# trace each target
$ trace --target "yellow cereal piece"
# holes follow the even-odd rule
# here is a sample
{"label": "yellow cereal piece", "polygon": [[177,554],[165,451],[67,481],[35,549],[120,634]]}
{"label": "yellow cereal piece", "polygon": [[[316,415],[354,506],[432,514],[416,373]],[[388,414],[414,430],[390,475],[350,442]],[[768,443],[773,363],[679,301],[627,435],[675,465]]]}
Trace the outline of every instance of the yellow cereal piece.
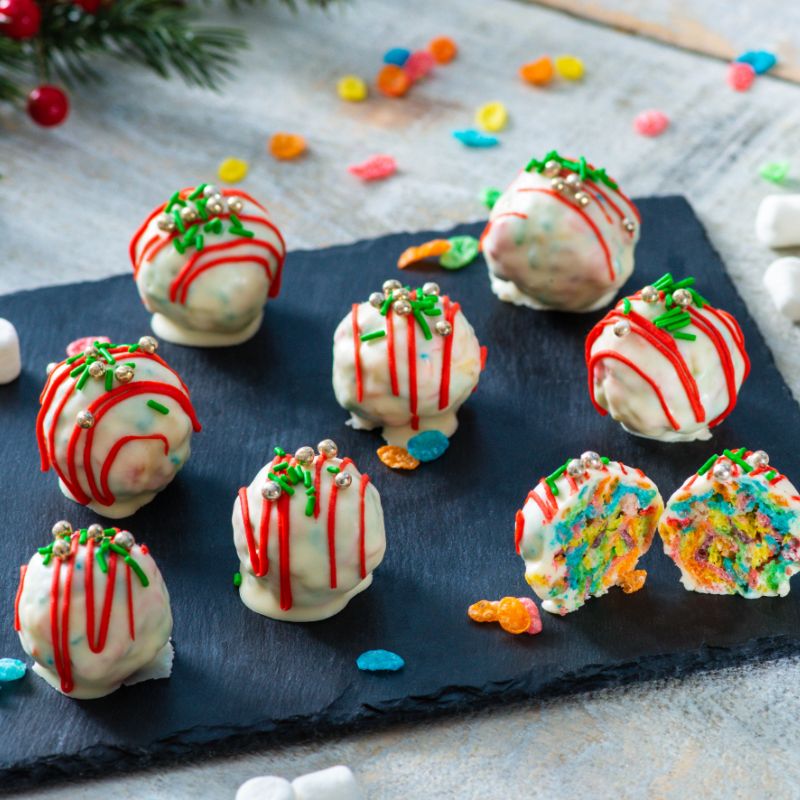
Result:
{"label": "yellow cereal piece", "polygon": [[231,157],[222,161],[218,168],[218,176],[220,180],[226,183],[233,184],[240,182],[246,177],[249,167],[248,162],[241,159]]}
{"label": "yellow cereal piece", "polygon": [[502,130],[506,127],[508,120],[508,113],[504,103],[497,101],[493,101],[480,106],[477,110],[475,116],[476,125],[483,130],[489,132],[497,132]]}
{"label": "yellow cereal piece", "polygon": [[584,74],[584,65],[581,59],[575,56],[569,55],[562,55],[555,58],[555,70],[563,79],[575,81],[580,80]]}
{"label": "yellow cereal piece", "polygon": [[337,91],[340,98],[350,102],[359,102],[366,99],[368,92],[367,84],[363,79],[356,75],[345,75],[338,80],[337,85]]}

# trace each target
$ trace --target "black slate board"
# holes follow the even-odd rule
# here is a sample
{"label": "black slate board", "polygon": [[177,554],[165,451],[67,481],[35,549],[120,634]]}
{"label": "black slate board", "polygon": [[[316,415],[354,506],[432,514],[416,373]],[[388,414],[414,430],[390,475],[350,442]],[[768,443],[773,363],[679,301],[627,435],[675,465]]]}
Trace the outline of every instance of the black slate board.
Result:
{"label": "black slate board", "polygon": [[[513,515],[536,480],[572,455],[590,448],[642,468],[657,482],[665,498],[715,450],[742,445],[766,449],[783,471],[800,479],[793,433],[800,428],[800,412],[690,206],[680,196],[640,200],[644,223],[631,290],[665,273],[695,274],[705,295],[740,319],[754,367],[738,406],[710,443],[667,445],[636,439],[593,411],[586,390],[582,339],[601,313],[585,316],[538,313],[501,304],[490,292],[482,260],[457,273],[421,268],[406,279],[435,279],[460,302],[490,354],[479,389],[461,412],[461,427],[444,459],[413,474],[392,474],[377,461],[378,434],[351,432],[330,388],[331,332],[352,303],[397,274],[394,262],[405,246],[425,240],[426,234],[399,234],[325,250],[289,254],[282,297],[270,304],[262,332],[243,347],[221,350],[191,350],[163,344],[161,352],[189,384],[204,431],[194,438],[192,459],[172,487],[124,524],[151,547],[172,593],[177,654],[172,679],[133,686],[100,701],[65,700],[34,675],[0,690],[0,788],[61,776],[142,765],[185,755],[336,731],[374,721],[395,721],[525,697],[550,695],[796,651],[798,647],[800,588],[787,598],[752,601],[687,593],[657,540],[643,563],[651,575],[644,590],[629,597],[617,589],[563,619],[544,614],[544,632],[536,637],[510,637],[495,626],[478,626],[466,620],[466,606],[480,598],[528,592],[513,544]],[[237,487],[250,481],[277,442],[290,449],[328,436],[333,437],[381,489],[390,545],[373,587],[330,622],[297,625],[266,620],[244,608],[230,582],[237,565],[229,521]],[[50,525],[59,517],[86,526],[94,516],[61,496],[54,476],[39,474],[33,424],[45,368],[77,336],[106,334],[118,341],[136,340],[149,326],[129,275],[96,283],[54,287],[0,298],[0,314],[18,325],[26,371],[15,384],[0,388],[0,598],[0,656],[23,656],[11,620],[19,564],[49,538]],[[353,659],[371,647],[395,650],[408,661],[403,673],[380,676],[358,673]],[[469,224],[456,232],[477,234],[482,226]]]}

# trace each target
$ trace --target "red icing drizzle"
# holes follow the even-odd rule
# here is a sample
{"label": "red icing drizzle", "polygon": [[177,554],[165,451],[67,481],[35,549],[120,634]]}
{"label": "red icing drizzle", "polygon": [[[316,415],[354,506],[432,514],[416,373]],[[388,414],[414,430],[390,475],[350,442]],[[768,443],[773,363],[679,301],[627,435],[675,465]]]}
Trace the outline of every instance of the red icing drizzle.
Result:
{"label": "red icing drizzle", "polygon": [[287,611],[292,608],[293,603],[290,568],[290,510],[289,506],[290,496],[284,492],[278,500],[278,521],[279,555],[280,601],[280,610]]}
{"label": "red icing drizzle", "polygon": [[367,575],[366,566],[366,560],[365,537],[366,532],[365,519],[365,492],[370,479],[367,474],[362,474],[360,481],[360,499],[359,522],[359,543],[360,575],[363,581]]}
{"label": "red icing drizzle", "polygon": [[354,359],[357,399],[360,404],[363,400],[363,377],[361,364],[360,349],[361,345],[358,315],[359,304],[355,302],[352,306],[352,320],[354,347]]}
{"label": "red icing drizzle", "polygon": [[399,396],[399,389],[396,362],[394,327],[394,319],[391,307],[387,311],[386,317],[387,335],[387,352],[391,391],[394,396]]}
{"label": "red icing drizzle", "polygon": [[412,430],[419,430],[418,401],[418,394],[416,364],[416,320],[410,313],[407,318],[407,338],[408,360],[409,384],[409,392],[411,419],[411,426]]}
{"label": "red icing drizzle", "polygon": [[446,337],[443,345],[442,364],[442,370],[440,382],[439,405],[439,410],[444,410],[449,404],[449,398],[450,380],[452,368],[452,354],[453,342],[455,334],[455,318],[460,308],[458,303],[450,303],[449,299],[446,295],[443,299],[443,318],[450,323],[452,327],[452,331],[450,335]]}
{"label": "red icing drizzle", "polygon": [[14,612],[14,628],[16,632],[20,631],[20,627],[19,606],[24,584],[24,581],[27,569],[27,565],[20,565],[20,575],[18,587],[15,599]]}
{"label": "red icing drizzle", "polygon": [[520,554],[520,545],[524,530],[524,516],[522,510],[517,510],[515,517],[515,548],[517,553]]}

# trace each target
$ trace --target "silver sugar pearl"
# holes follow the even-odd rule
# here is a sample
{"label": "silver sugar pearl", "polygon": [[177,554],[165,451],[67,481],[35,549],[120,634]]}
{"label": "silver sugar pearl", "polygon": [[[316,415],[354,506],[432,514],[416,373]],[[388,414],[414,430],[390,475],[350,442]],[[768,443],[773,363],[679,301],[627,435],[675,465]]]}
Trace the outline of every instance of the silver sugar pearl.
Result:
{"label": "silver sugar pearl", "polygon": [[101,541],[104,537],[104,530],[102,525],[96,523],[91,525],[87,529],[87,534],[90,539],[97,541]]}
{"label": "silver sugar pearl", "polygon": [[409,290],[402,286],[401,288],[393,292],[393,298],[396,300],[407,300],[410,298],[410,294]]}
{"label": "silver sugar pearl", "polygon": [[585,469],[600,469],[603,467],[603,463],[599,454],[593,451],[586,451],[581,454],[580,459]]}
{"label": "silver sugar pearl", "polygon": [[395,279],[388,279],[382,285],[382,289],[385,296],[397,290],[402,288],[401,282]]}
{"label": "silver sugar pearl", "polygon": [[440,288],[438,284],[434,282],[426,282],[422,288],[423,295],[434,295],[438,296],[440,293]]}
{"label": "silver sugar pearl", "polygon": [[196,221],[199,217],[197,210],[192,206],[186,206],[181,208],[179,213],[182,221],[190,224]]}
{"label": "silver sugar pearl", "polygon": [[629,233],[633,234],[636,230],[636,223],[629,218],[623,217],[622,221],[622,225],[625,230]]}
{"label": "silver sugar pearl", "polygon": [[74,531],[70,522],[66,520],[59,520],[53,525],[51,530],[53,537],[59,537],[69,535]]}
{"label": "silver sugar pearl", "polygon": [[691,293],[687,289],[681,288],[674,291],[672,295],[674,301],[679,307],[685,308],[691,305],[693,300]]}
{"label": "silver sugar pearl", "polygon": [[758,450],[752,453],[746,459],[749,464],[755,468],[763,467],[769,465],[769,457],[766,451]]}
{"label": "silver sugar pearl", "polygon": [[138,344],[140,349],[149,354],[154,353],[158,348],[158,342],[153,336],[145,335],[138,340]]}
{"label": "silver sugar pearl", "polygon": [[133,368],[127,364],[120,364],[115,368],[114,375],[119,382],[123,384],[129,383],[133,379],[135,372]]}
{"label": "silver sugar pearl", "polygon": [[641,289],[641,299],[646,303],[651,304],[657,302],[660,298],[660,291],[651,285],[647,285]]}
{"label": "silver sugar pearl", "polygon": [[554,160],[550,160],[545,163],[543,170],[543,174],[547,177],[553,177],[559,174],[561,167],[560,163]]}
{"label": "silver sugar pearl", "polygon": [[95,361],[89,365],[88,369],[90,377],[97,379],[101,379],[105,376],[106,370],[106,366],[105,362],[101,361]]}
{"label": "silver sugar pearl", "polygon": [[227,199],[228,207],[230,211],[237,214],[241,212],[244,207],[244,203],[242,199],[238,197],[231,197]]}
{"label": "silver sugar pearl", "polygon": [[93,427],[95,421],[92,413],[87,410],[81,410],[76,416],[76,421],[79,427],[83,429],[89,429]]}
{"label": "silver sugar pearl", "polygon": [[86,358],[93,357],[97,357],[98,354],[94,347],[89,347],[83,351],[83,356]]}
{"label": "silver sugar pearl", "polygon": [[452,331],[452,324],[448,321],[443,319],[439,319],[435,324],[435,328],[436,332],[442,336],[447,336],[451,335]]}
{"label": "silver sugar pearl", "polygon": [[570,173],[565,179],[566,184],[575,191],[579,191],[583,189],[583,182],[580,177],[577,173]]}
{"label": "silver sugar pearl", "polygon": [[561,192],[565,190],[566,184],[564,180],[558,177],[552,179],[551,183],[551,187],[554,191]]}
{"label": "silver sugar pearl", "polygon": [[274,501],[280,498],[282,492],[282,488],[276,481],[267,481],[263,486],[261,492],[263,498],[269,501]]}
{"label": "silver sugar pearl", "polygon": [[299,464],[306,467],[314,463],[315,456],[315,452],[313,448],[309,446],[303,446],[296,451],[294,457]]}
{"label": "silver sugar pearl", "polygon": [[401,299],[396,301],[392,304],[392,309],[397,315],[402,316],[406,316],[412,312],[412,307],[409,301],[405,299]]}
{"label": "silver sugar pearl", "polygon": [[46,374],[49,375],[55,370],[59,363],[55,362],[51,362],[47,364],[46,370]]}
{"label": "silver sugar pearl", "polygon": [[63,560],[67,558],[71,551],[71,542],[66,539],[57,539],[52,546],[52,555],[59,559]]}
{"label": "silver sugar pearl", "polygon": [[225,210],[225,204],[221,200],[215,199],[211,199],[206,205],[206,210],[210,213],[214,215],[222,214]]}
{"label": "silver sugar pearl", "polygon": [[574,478],[578,477],[583,474],[585,470],[582,461],[578,459],[572,459],[568,464],[566,470],[567,474]]}
{"label": "silver sugar pearl", "polygon": [[726,482],[730,480],[732,476],[732,467],[729,461],[720,461],[713,468],[712,472],[714,479],[720,482]]}
{"label": "silver sugar pearl", "polygon": [[170,214],[164,213],[157,218],[156,223],[159,230],[170,233],[175,231],[176,225],[174,218]]}
{"label": "silver sugar pearl", "polygon": [[625,319],[619,319],[614,325],[612,330],[615,336],[622,338],[626,336],[630,333],[631,329],[631,324],[629,320]]}
{"label": "silver sugar pearl", "polygon": [[582,191],[577,191],[573,196],[574,201],[583,208],[588,205],[590,201],[590,197],[587,193]]}
{"label": "silver sugar pearl", "polygon": [[340,472],[335,475],[334,480],[335,483],[338,488],[345,488],[349,487],[352,483],[353,478],[351,474],[347,472]]}
{"label": "silver sugar pearl", "polygon": [[375,308],[379,309],[382,305],[385,299],[384,295],[379,292],[372,292],[369,297],[369,303]]}
{"label": "silver sugar pearl", "polygon": [[131,550],[135,543],[135,540],[133,536],[129,531],[121,530],[116,533],[113,538],[113,543],[126,550]]}
{"label": "silver sugar pearl", "polygon": [[329,458],[333,458],[337,456],[338,452],[338,447],[334,441],[330,439],[324,439],[317,446],[319,453]]}
{"label": "silver sugar pearl", "polygon": [[207,184],[204,189],[203,192],[204,197],[209,198],[219,193],[217,187],[212,184]]}

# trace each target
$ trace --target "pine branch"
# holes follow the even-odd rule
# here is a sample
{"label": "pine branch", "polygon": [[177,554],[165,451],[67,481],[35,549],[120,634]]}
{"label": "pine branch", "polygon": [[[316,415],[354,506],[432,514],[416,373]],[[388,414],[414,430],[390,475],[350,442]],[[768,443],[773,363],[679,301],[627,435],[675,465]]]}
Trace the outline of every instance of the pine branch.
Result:
{"label": "pine branch", "polygon": [[18,99],[22,93],[19,87],[19,82],[24,74],[24,69],[27,62],[27,55],[22,45],[6,37],[0,36],[0,101],[12,101]]}

